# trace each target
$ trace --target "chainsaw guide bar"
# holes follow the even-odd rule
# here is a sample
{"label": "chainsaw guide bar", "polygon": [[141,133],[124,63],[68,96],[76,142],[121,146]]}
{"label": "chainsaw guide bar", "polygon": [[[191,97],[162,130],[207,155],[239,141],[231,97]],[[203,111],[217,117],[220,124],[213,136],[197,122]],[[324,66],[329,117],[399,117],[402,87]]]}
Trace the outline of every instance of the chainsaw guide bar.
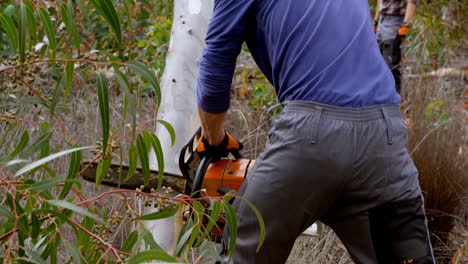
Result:
{"label": "chainsaw guide bar", "polygon": [[[107,173],[104,177],[101,184],[122,189],[133,189],[140,188],[140,186],[144,185],[144,177],[141,168],[137,168],[134,175],[130,179],[126,180],[125,179],[128,173],[128,166],[119,164],[111,164]],[[163,186],[170,187],[174,190],[180,193],[184,193],[185,180],[182,176],[168,173],[164,173],[163,182]],[[89,166],[83,173],[83,178],[88,181],[92,182],[96,182],[96,174],[98,162],[86,161],[82,163],[82,168]],[[158,171],[150,170],[149,185],[144,187],[144,191],[150,191],[151,188],[156,188],[158,184]]]}

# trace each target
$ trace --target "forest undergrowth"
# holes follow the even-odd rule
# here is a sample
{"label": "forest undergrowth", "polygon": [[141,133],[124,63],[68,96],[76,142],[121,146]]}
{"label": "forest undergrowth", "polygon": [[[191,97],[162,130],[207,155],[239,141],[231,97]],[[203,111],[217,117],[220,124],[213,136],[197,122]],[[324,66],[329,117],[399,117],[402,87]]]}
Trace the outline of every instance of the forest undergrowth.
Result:
{"label": "forest undergrowth", "polygon": [[[49,54],[46,43],[36,46],[31,45],[51,32],[38,30],[38,36],[24,35],[29,41],[22,54],[19,49],[10,50],[7,32],[0,31],[0,123],[0,155],[42,158],[50,154],[79,144],[83,146],[99,146],[102,135],[102,114],[100,109],[96,74],[97,70],[108,80],[109,126],[115,135],[108,135],[111,139],[118,135],[132,132],[132,118],[141,130],[154,131],[158,99],[152,83],[135,73],[128,76],[136,89],[131,91],[132,97],[126,96],[125,86],[115,78],[115,67],[105,67],[105,61],[124,58],[124,63],[133,60],[144,62],[156,77],[160,77],[164,69],[164,58],[170,33],[171,19],[171,5],[127,1],[129,8],[123,16],[123,46],[119,49],[112,28],[90,5],[71,7],[63,0],[64,5],[53,6],[52,18],[62,19],[59,14],[72,14],[75,10],[76,20],[84,23],[76,25],[64,19],[62,27],[54,20],[50,20],[57,29],[57,54]],[[468,177],[467,173],[468,131],[468,95],[466,71],[467,51],[467,8],[458,1],[421,2],[420,12],[408,41],[402,108],[409,128],[409,150],[418,168],[435,252],[441,263],[466,263],[468,259]],[[58,244],[56,262],[80,260],[88,242],[97,255],[92,260],[126,259],[129,255],[124,251],[116,258],[105,255],[111,250],[129,247],[127,240],[141,224],[132,220],[143,213],[143,205],[149,201],[136,192],[126,196],[115,193],[89,203],[89,210],[112,224],[112,228],[104,228],[91,217],[85,218],[81,224],[88,229],[87,234],[98,234],[92,240],[73,230],[77,225],[61,226],[63,219],[43,219],[51,207],[47,206],[33,216],[24,217],[15,211],[20,227],[30,222],[32,237],[22,244],[11,238],[10,230],[19,230],[12,226],[0,226],[0,260],[7,262],[8,258],[41,259],[35,252],[47,256],[53,245],[43,249],[37,231],[38,220],[45,225],[39,227],[56,234],[51,240],[62,237],[68,242]],[[254,64],[245,47],[240,57],[233,84],[232,96],[233,100],[226,127],[246,145],[243,155],[255,159],[263,149],[271,123],[280,108],[270,109],[277,104],[273,88]],[[28,208],[30,191],[42,191],[46,186],[59,195],[63,187],[56,182],[47,182],[42,187],[34,184],[48,178],[61,179],[75,169],[71,168],[73,156],[48,163],[30,178],[22,177],[14,181],[10,178],[14,171],[0,166],[0,221],[8,222],[11,216],[6,209],[17,206],[10,200],[17,199],[19,205],[35,212],[35,208]],[[299,237],[287,263],[352,263],[345,248],[333,232],[327,227],[320,237]],[[108,187],[87,182],[79,178],[70,180],[74,185],[69,191],[82,200],[116,190]],[[112,151],[113,159],[128,165],[132,139],[128,137]],[[46,61],[16,68],[13,73],[4,69],[26,61],[37,61],[51,56],[67,58],[56,63]],[[0,1],[1,12],[20,22],[20,10],[11,8],[6,1]],[[455,75],[430,74],[434,69],[455,68]],[[80,160],[93,159],[96,153],[84,151]],[[82,38],[79,42],[68,32],[74,29],[80,31]],[[40,11],[36,15],[44,24],[48,21]],[[162,15],[152,16],[150,10],[160,10]],[[59,85],[65,88],[66,94],[56,92]],[[25,130],[29,138],[22,150],[17,147],[26,141]],[[149,241],[143,232],[138,241]],[[23,25],[32,23],[25,15]],[[18,197],[8,197],[8,193],[17,193]],[[82,241],[75,247],[69,245],[76,241]],[[67,44],[75,52],[67,53]],[[70,210],[64,210],[64,215],[71,215]],[[93,65],[86,61],[101,61]],[[32,11],[25,7],[24,14]],[[40,199],[52,198],[38,195]],[[96,47],[95,39],[101,40]]]}

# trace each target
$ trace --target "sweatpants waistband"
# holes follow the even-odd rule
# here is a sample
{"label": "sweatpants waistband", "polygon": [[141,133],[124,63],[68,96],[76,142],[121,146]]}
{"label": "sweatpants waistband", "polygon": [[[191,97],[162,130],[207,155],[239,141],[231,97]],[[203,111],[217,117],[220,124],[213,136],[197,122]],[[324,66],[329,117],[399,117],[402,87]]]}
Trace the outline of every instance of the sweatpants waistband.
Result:
{"label": "sweatpants waistband", "polygon": [[399,105],[392,104],[378,105],[362,108],[352,108],[335,106],[311,102],[301,101],[288,101],[282,103],[283,108],[283,112],[308,112],[312,114],[317,114],[318,111],[321,118],[329,119],[355,121],[367,121],[391,117],[402,117]]}

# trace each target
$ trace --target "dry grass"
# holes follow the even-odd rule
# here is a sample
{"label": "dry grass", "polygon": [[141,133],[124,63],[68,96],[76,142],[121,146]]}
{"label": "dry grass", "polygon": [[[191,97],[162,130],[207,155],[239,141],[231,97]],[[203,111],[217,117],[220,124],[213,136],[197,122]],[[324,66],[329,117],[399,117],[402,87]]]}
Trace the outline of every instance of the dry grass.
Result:
{"label": "dry grass", "polygon": [[353,263],[344,246],[334,232],[329,228],[325,228],[322,235],[319,237],[314,237],[302,236],[297,239],[289,257],[287,263],[292,264],[300,263],[304,264],[308,263],[338,264]]}
{"label": "dry grass", "polygon": [[[409,148],[413,159],[419,171],[420,177],[420,182],[425,198],[425,204],[435,252],[441,262],[449,261],[452,257],[454,251],[466,237],[468,228],[468,220],[466,216],[468,202],[468,178],[467,169],[468,161],[467,157],[468,153],[468,113],[463,101],[467,100],[466,86],[467,84],[465,75],[457,78],[432,78],[415,76],[407,80],[406,98],[409,103],[408,107],[409,133]],[[431,110],[432,103],[434,106]]]}

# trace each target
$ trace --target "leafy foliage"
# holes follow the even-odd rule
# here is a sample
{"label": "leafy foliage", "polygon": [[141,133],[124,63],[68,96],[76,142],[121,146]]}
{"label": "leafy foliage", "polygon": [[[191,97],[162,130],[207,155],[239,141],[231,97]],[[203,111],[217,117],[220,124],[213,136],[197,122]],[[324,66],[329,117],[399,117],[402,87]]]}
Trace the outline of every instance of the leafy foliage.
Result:
{"label": "leafy foliage", "polygon": [[448,58],[456,56],[463,56],[465,52],[467,35],[466,26],[466,21],[468,13],[468,7],[463,1],[453,0],[441,0],[437,1],[423,0],[418,2],[416,18],[413,20],[407,45],[409,54],[413,55],[420,65],[419,69],[423,72],[445,66]]}
{"label": "leafy foliage", "polygon": [[279,103],[278,102],[275,90],[266,77],[256,66],[252,68],[247,66],[243,66],[236,69],[236,74],[239,79],[239,85],[236,87],[239,95],[241,98],[245,97],[249,97],[249,105],[252,109],[256,110],[260,110],[272,115],[277,114],[280,109],[279,108],[273,109],[269,109]]}
{"label": "leafy foliage", "polygon": [[[39,1],[0,1],[0,101],[0,119],[0,263],[55,263],[64,261],[61,257],[66,255],[69,263],[139,263],[155,260],[174,262],[184,261],[193,247],[201,245],[221,214],[227,215],[231,233],[235,234],[236,218],[233,207],[221,198],[213,198],[216,210],[210,214],[206,213],[200,201],[185,196],[170,198],[162,185],[164,159],[159,138],[146,127],[150,124],[159,123],[169,132],[173,144],[176,136],[173,127],[163,120],[152,119],[139,123],[139,101],[154,105],[153,114],[162,102],[158,78],[162,72],[172,21],[172,2],[168,1],[101,0]],[[86,157],[98,162],[96,173],[96,186],[106,177],[112,161],[117,159],[129,161],[128,179],[134,177],[138,160],[144,176],[144,186],[135,190],[114,189],[88,199],[79,178],[89,168],[81,165]],[[191,215],[180,236],[177,253],[164,252],[154,240],[151,233],[144,228],[141,221],[160,219],[176,215],[182,210],[189,210]],[[77,139],[82,131],[70,130],[64,123],[64,117],[74,111],[76,107],[95,108],[100,121],[92,126],[102,134],[88,147],[80,147],[85,144]],[[159,180],[155,190],[148,192],[150,171],[149,156],[150,150],[155,152],[159,173]],[[107,196],[121,197],[120,209],[125,210],[130,219],[126,220],[116,211],[98,205]],[[120,244],[115,243],[110,235],[123,221],[136,227]],[[145,205],[157,208],[155,213],[140,216],[131,199],[144,199]],[[83,86],[87,88],[85,106],[73,104],[72,98]],[[115,104],[121,104],[120,120],[115,121]],[[207,228],[202,225],[205,218],[210,219]]]}

